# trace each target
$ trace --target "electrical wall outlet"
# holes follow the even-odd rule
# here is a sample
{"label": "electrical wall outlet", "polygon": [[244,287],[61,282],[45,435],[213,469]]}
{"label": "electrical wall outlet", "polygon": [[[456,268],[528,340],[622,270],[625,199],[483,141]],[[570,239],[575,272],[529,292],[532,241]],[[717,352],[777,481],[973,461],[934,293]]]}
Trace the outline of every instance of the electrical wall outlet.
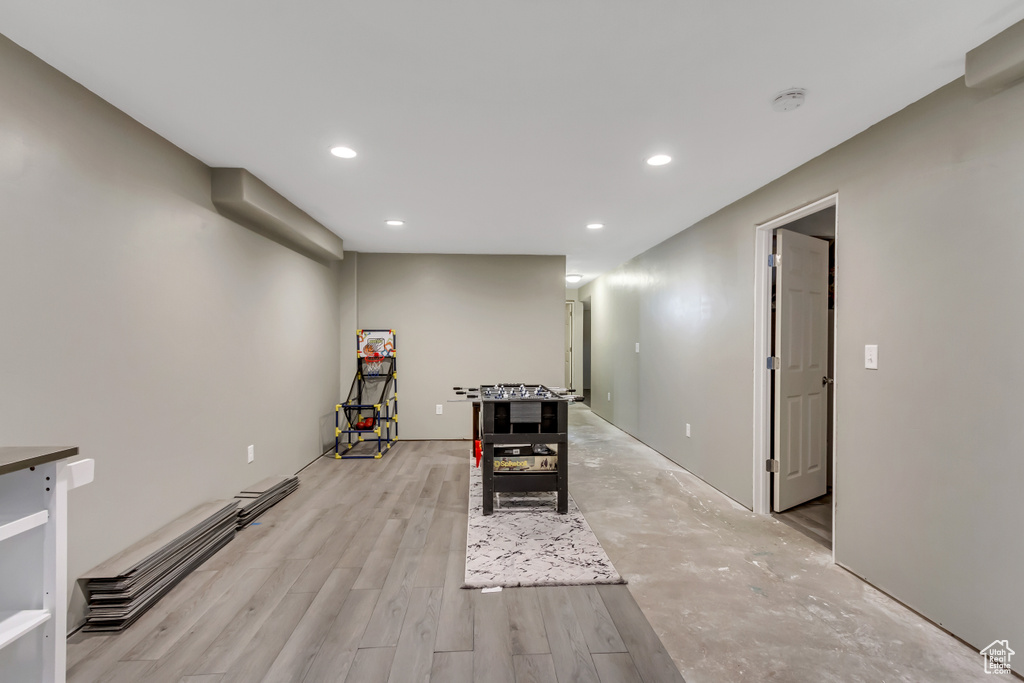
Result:
{"label": "electrical wall outlet", "polygon": [[254,445],[249,445],[247,452],[247,462],[251,464],[254,460]]}
{"label": "electrical wall outlet", "polygon": [[691,435],[691,425],[688,423],[686,423],[685,428],[685,433],[686,437],[690,437]]}
{"label": "electrical wall outlet", "polygon": [[443,404],[436,404],[436,414],[439,415],[443,414]]}
{"label": "electrical wall outlet", "polygon": [[635,347],[635,352],[638,353],[640,352],[640,343],[638,342],[636,342]]}
{"label": "electrical wall outlet", "polygon": [[611,392],[608,392],[607,395],[607,400],[610,401],[611,401]]}

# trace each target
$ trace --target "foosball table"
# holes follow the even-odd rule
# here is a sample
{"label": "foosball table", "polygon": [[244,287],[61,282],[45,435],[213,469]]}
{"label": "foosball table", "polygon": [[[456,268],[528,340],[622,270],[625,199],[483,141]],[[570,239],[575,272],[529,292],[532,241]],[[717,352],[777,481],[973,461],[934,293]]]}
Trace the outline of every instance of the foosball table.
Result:
{"label": "foosball table", "polygon": [[483,515],[493,515],[495,494],[501,492],[557,492],[557,513],[565,514],[568,510],[568,405],[572,400],[543,385],[535,384],[495,384],[455,390],[460,399],[473,401],[473,428],[474,443],[479,442],[483,485]]}

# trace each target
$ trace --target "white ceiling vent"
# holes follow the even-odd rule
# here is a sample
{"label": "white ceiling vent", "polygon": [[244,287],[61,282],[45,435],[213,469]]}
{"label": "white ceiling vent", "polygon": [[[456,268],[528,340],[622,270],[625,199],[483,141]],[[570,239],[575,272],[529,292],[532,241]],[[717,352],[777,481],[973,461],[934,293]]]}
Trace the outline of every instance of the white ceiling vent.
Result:
{"label": "white ceiling vent", "polygon": [[803,105],[805,100],[806,91],[801,88],[791,88],[778,93],[774,98],[772,104],[773,109],[778,112],[786,112],[791,111]]}

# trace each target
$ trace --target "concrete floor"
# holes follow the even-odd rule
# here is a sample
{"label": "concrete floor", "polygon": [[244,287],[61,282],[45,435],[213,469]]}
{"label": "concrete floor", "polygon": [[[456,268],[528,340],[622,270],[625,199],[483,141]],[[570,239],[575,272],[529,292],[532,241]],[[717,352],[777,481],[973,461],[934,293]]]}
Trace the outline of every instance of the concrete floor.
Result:
{"label": "concrete floor", "polygon": [[818,543],[771,517],[757,515],[592,413],[585,405],[577,404],[570,409],[570,492],[688,683],[789,681],[840,682],[920,681],[931,682],[987,680],[980,655],[945,632],[832,562],[831,553]]}

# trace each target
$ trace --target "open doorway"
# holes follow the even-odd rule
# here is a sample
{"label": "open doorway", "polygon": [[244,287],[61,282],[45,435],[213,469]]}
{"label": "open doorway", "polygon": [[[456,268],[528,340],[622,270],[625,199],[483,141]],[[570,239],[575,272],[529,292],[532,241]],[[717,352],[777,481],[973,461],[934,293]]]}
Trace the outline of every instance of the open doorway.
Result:
{"label": "open doorway", "polygon": [[757,227],[757,251],[760,259],[756,269],[755,350],[761,371],[755,376],[755,511],[771,515],[832,549],[834,524],[834,438],[835,258],[837,242],[837,196],[832,196]]}

